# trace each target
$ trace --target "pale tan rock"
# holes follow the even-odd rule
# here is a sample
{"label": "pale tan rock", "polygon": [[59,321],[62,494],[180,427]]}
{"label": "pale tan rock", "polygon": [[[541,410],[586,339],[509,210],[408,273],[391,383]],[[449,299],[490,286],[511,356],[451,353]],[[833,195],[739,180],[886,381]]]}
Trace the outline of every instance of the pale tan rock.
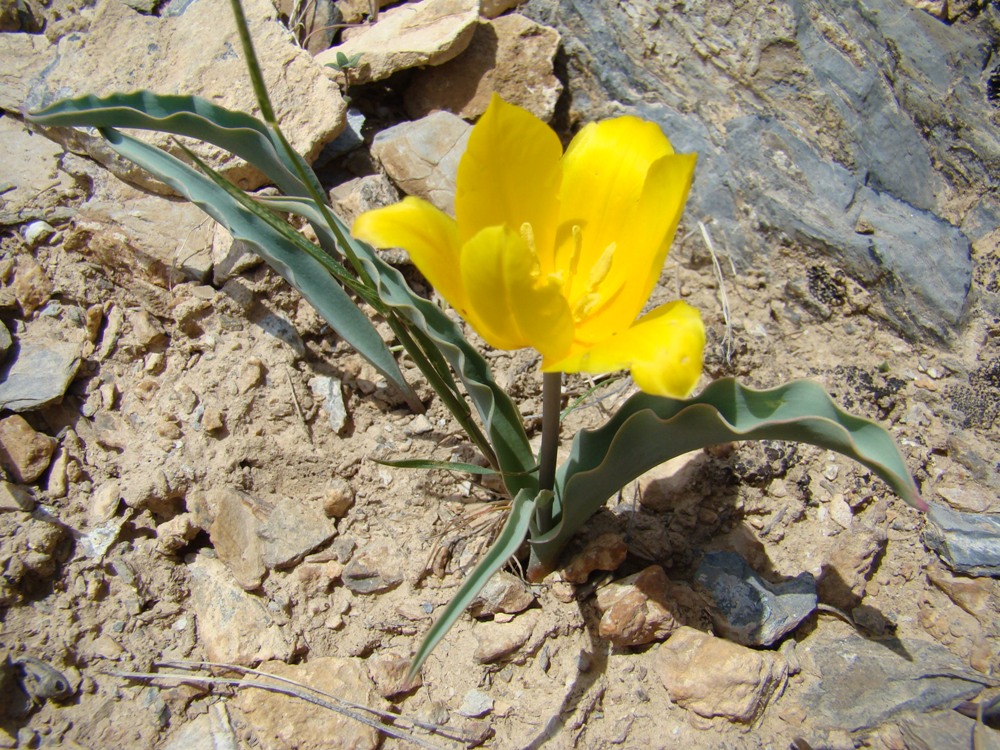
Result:
{"label": "pale tan rock", "polygon": [[468,45],[472,37],[479,14],[479,0],[422,0],[394,7],[380,14],[378,22],[355,29],[343,43],[316,56],[316,60],[324,65],[335,62],[338,52],[350,57],[361,54],[358,65],[351,71],[352,82],[363,83],[382,80],[399,71],[420,66],[442,64],[460,54]]}
{"label": "pale tan rock", "polygon": [[30,512],[35,508],[35,503],[29,491],[24,487],[4,481],[0,481],[0,512],[8,512],[13,511]]}
{"label": "pale tan rock", "polygon": [[773,652],[756,651],[685,626],[677,630],[654,654],[654,668],[673,702],[706,718],[723,717],[735,722],[750,723],[758,717],[771,699],[783,691],[787,678],[787,665],[781,655]]}
{"label": "pale tan rock", "polygon": [[449,214],[454,214],[455,182],[459,162],[464,152],[471,128],[464,120],[448,112],[436,112],[419,120],[403,123],[378,133],[372,145],[372,152],[395,183],[404,193],[423,198]]}
{"label": "pale tan rock", "polygon": [[535,597],[531,590],[523,580],[505,571],[499,571],[490,580],[469,606],[469,611],[472,616],[478,618],[490,617],[499,613],[516,614],[524,611],[534,603]]}
{"label": "pale tan rock", "polygon": [[701,474],[707,461],[707,456],[703,451],[699,450],[683,454],[668,461],[643,475],[639,480],[640,503],[645,507],[658,512],[665,511],[675,506],[681,496],[691,488]]}
{"label": "pale tan rock", "polygon": [[[0,109],[12,112],[20,111],[30,94],[34,83],[51,62],[56,49],[43,35],[22,33],[0,33],[0,58],[5,62],[0,68]],[[5,151],[5,158],[12,153]]]}
{"label": "pale tan rock", "polygon": [[19,483],[31,483],[38,479],[47,469],[58,442],[55,438],[35,431],[25,419],[19,415],[15,414],[0,420],[0,464]]}
{"label": "pale tan rock", "polygon": [[246,665],[269,659],[288,660],[292,653],[292,643],[284,628],[276,621],[261,598],[250,595],[237,585],[226,566],[218,560],[200,554],[188,567],[190,574],[191,604],[196,616],[199,642],[209,660]]}
{"label": "pale tan rock", "polygon": [[409,114],[416,118],[437,110],[446,110],[470,120],[477,118],[485,111],[494,92],[509,103],[522,107],[543,120],[551,121],[563,86],[554,73],[554,59],[561,40],[558,32],[518,14],[512,14],[479,23],[467,49],[455,59],[436,67],[419,70],[407,91],[405,101]]}
{"label": "pale tan rock", "polygon": [[410,692],[423,684],[419,673],[408,681],[407,676],[410,665],[410,659],[398,654],[382,654],[371,657],[367,661],[368,671],[380,695],[387,699]]}
{"label": "pale tan rock", "polygon": [[[371,18],[372,10],[372,0],[336,0],[335,5],[343,18],[343,22],[353,24],[361,22],[363,18],[368,18],[370,23],[375,20]],[[392,4],[396,0],[378,0],[378,4],[380,9]]]}
{"label": "pale tan rock", "polygon": [[157,552],[168,555],[175,554],[193,540],[200,530],[193,522],[193,516],[189,513],[181,513],[156,527],[157,541]]}
{"label": "pale tan rock", "polygon": [[585,547],[579,552],[575,554],[562,573],[564,580],[574,583],[585,583],[594,570],[612,571],[618,568],[624,561],[629,551],[623,535],[617,532],[606,532],[585,543]]}
{"label": "pale tan rock", "polygon": [[599,589],[597,595],[597,604],[602,613],[599,629],[599,634],[617,646],[636,646],[664,639],[681,626],[679,611],[672,591],[673,587],[662,567],[653,565],[638,573]]}
{"label": "pale tan rock", "polygon": [[329,518],[343,518],[355,504],[355,493],[353,488],[347,480],[337,476],[328,483],[326,492],[323,497],[323,510]]}
{"label": "pale tan rock", "polygon": [[[52,92],[73,96],[87,94],[103,95],[146,89],[162,94],[194,94],[229,109],[246,110],[255,101],[229,4],[224,0],[204,0],[186,5],[179,14],[152,16],[140,15],[117,0],[101,0],[86,31],[62,37],[54,48],[34,51],[44,64],[34,78],[30,96],[15,103],[14,110],[25,104],[33,110],[52,102]],[[313,60],[308,52],[296,45],[269,0],[247,0],[244,9],[276,114],[293,146],[310,161],[343,128],[345,106],[336,85]],[[194,151],[242,188],[255,188],[268,180],[256,170],[216,148],[198,144]],[[52,135],[76,149],[87,151],[124,177],[149,185],[136,168],[113,164],[107,147],[97,135],[72,134],[65,130]],[[176,152],[167,135],[147,132],[138,136]]]}
{"label": "pale tan rock", "polygon": [[866,587],[876,561],[886,544],[885,532],[861,528],[838,536],[823,565],[818,581],[819,601],[850,612],[864,598]]}
{"label": "pale tan rock", "polygon": [[[314,705],[297,698],[264,691],[242,690],[234,701],[260,741],[262,750],[286,750],[293,747],[299,750],[376,750],[382,739],[374,728],[333,711],[319,710]],[[261,670],[368,707],[385,710],[390,705],[378,695],[362,659],[342,657],[321,657],[293,666],[273,661],[260,665]]]}
{"label": "pale tan rock", "polygon": [[129,317],[133,335],[139,345],[144,349],[150,349],[166,343],[167,335],[159,321],[146,310],[140,310]]}
{"label": "pale tan rock", "polygon": [[399,192],[389,179],[384,174],[374,174],[353,179],[336,186],[330,193],[331,204],[349,227],[359,215],[367,211],[393,204],[401,198]]}
{"label": "pale tan rock", "polygon": [[26,316],[30,317],[38,310],[45,306],[53,294],[53,284],[39,264],[30,256],[19,256],[12,286],[16,298]]}
{"label": "pale tan rock", "polygon": [[480,13],[482,17],[492,19],[520,5],[525,0],[481,0],[480,5]]}
{"label": "pale tan rock", "polygon": [[[4,154],[3,181],[12,187],[3,193],[0,215],[9,216],[11,221],[33,217],[57,217],[61,209],[78,191],[73,178],[58,167],[63,148],[46,138],[31,133],[24,124],[10,117],[2,117],[0,121],[0,153]],[[0,101],[11,92],[7,87],[6,75],[9,68],[24,62],[19,58],[9,56],[10,37],[26,37],[34,39],[36,35],[20,34],[0,34],[0,59],[4,60],[4,65],[0,67]]]}
{"label": "pale tan rock", "polygon": [[530,639],[534,628],[536,617],[530,612],[509,622],[484,622],[477,624],[474,633],[477,643],[474,655],[475,660],[482,664],[486,664],[509,658],[524,646]]}
{"label": "pale tan rock", "polygon": [[214,491],[215,517],[209,530],[209,536],[219,558],[229,569],[240,586],[249,591],[259,587],[266,572],[262,557],[260,540],[258,536],[258,521],[241,494],[231,489]]}

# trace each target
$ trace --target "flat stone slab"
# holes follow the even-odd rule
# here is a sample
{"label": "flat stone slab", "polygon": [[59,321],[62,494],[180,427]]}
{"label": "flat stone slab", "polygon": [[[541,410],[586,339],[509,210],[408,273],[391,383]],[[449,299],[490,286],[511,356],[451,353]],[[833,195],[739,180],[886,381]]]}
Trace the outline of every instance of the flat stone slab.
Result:
{"label": "flat stone slab", "polygon": [[740,555],[732,552],[709,552],[703,558],[696,575],[697,582],[707,590],[716,603],[715,624],[720,633],[737,642],[749,646],[770,646],[792,631],[815,610],[817,603],[817,582],[810,573],[803,573],[793,579],[779,583],[770,583],[758,575]]}
{"label": "flat stone slab", "polygon": [[925,544],[939,555],[948,566],[957,572],[975,576],[1000,577],[1000,514],[971,513],[955,511],[940,505],[932,504],[927,516],[928,522],[923,534]]}
{"label": "flat stone slab", "polygon": [[937,643],[908,639],[867,640],[844,626],[817,630],[796,649],[804,670],[818,679],[804,690],[799,699],[804,712],[817,727],[851,732],[874,728],[904,713],[922,713],[953,706],[978,694],[989,680],[966,666],[963,661]]}
{"label": "flat stone slab", "polygon": [[80,363],[82,340],[82,333],[61,326],[55,322],[43,318],[31,325],[25,335],[20,337],[12,347],[0,372],[0,409],[21,412],[42,408],[60,401],[75,376]]}

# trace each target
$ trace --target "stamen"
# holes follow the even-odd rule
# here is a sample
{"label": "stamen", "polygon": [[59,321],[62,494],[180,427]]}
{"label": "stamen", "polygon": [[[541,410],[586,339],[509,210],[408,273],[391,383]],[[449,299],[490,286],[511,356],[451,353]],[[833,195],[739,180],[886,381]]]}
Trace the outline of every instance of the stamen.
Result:
{"label": "stamen", "polygon": [[589,277],[588,291],[593,292],[597,286],[601,284],[607,276],[611,268],[613,258],[616,248],[616,243],[612,242],[605,249],[595,265],[591,269]]}
{"label": "stamen", "polygon": [[520,235],[527,246],[530,252],[532,259],[532,264],[531,277],[537,280],[541,274],[540,261],[538,254],[532,225],[528,222],[523,222],[520,228]]}
{"label": "stamen", "polygon": [[572,315],[575,322],[579,323],[591,313],[601,302],[601,296],[592,292],[586,294],[577,301],[573,308]]}

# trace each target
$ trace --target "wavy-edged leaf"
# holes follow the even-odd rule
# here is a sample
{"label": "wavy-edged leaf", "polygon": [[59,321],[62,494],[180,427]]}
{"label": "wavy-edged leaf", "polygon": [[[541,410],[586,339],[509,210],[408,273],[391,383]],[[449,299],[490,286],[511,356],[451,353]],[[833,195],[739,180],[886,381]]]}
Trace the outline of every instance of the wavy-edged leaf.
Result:
{"label": "wavy-edged leaf", "polygon": [[[353,239],[339,218],[333,216],[352,249],[377,285],[383,302],[399,311],[432,340],[461,379],[480,416],[496,454],[505,483],[512,497],[524,488],[537,491],[536,462],[526,435],[520,414],[508,395],[496,383],[485,359],[465,338],[457,325],[436,305],[413,292],[399,271],[384,261],[367,244]],[[317,227],[322,219],[313,204],[291,198],[268,198],[263,202],[277,210],[301,215]]]}
{"label": "wavy-edged leaf", "polygon": [[631,397],[606,424],[596,430],[579,432],[572,443],[570,456],[556,473],[555,527],[532,539],[532,561],[528,576],[535,580],[553,568],[562,549],[578,529],[610,496],[646,471],[678,455],[710,445],[732,441],[769,439],[805,442],[838,452],[859,462],[888,483],[908,503],[922,509],[927,509],[890,434],[874,422],[842,412],[818,383],[800,380],[764,392],[745,388],[729,377],[713,382],[694,398],[679,400],[641,394]]}
{"label": "wavy-edged leaf", "polygon": [[313,256],[321,251],[302,237],[278,217],[264,215],[265,208],[241,204],[224,188],[175,157],[155,147],[125,135],[111,128],[101,128],[101,133],[117,152],[161,179],[229,230],[233,237],[249,244],[277,272],[303,294],[337,333],[367,359],[409,399],[420,403],[406,382],[393,356],[367,316],[360,310],[336,281],[326,263]]}
{"label": "wavy-edged leaf", "polygon": [[514,497],[509,515],[498,537],[443,610],[422,641],[411,663],[409,673],[410,677],[416,674],[428,656],[490,579],[515,553],[527,536],[537,504],[545,502],[551,497],[551,492],[543,491],[535,495],[525,488]]}
{"label": "wavy-edged leaf", "polygon": [[131,128],[157,131],[195,138],[215,145],[237,155],[261,170],[286,194],[307,197],[309,193],[285,157],[266,125],[249,114],[220,107],[201,97],[178,95],[160,95],[145,90],[128,93],[117,93],[102,97],[90,95],[59,101],[41,110],[25,115],[29,121],[46,126],[112,128]]}

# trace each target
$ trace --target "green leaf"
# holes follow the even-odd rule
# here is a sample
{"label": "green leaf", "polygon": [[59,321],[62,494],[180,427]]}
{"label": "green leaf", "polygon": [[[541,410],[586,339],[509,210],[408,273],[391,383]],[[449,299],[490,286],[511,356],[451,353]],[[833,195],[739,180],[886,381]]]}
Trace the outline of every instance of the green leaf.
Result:
{"label": "green leaf", "polygon": [[532,522],[537,505],[551,500],[551,492],[543,491],[535,495],[527,489],[520,491],[514,499],[506,522],[498,537],[479,563],[461,585],[455,595],[445,607],[422,641],[411,663],[409,677],[414,676],[432,651],[494,574],[511,558],[525,540]]}
{"label": "green leaf", "polygon": [[309,193],[265,125],[250,115],[220,107],[198,96],[159,95],[144,90],[126,94],[113,94],[105,97],[87,96],[59,101],[41,111],[27,114],[25,119],[43,126],[113,128],[131,128],[157,131],[195,138],[215,145],[239,156],[263,172],[286,195],[308,197]]}
{"label": "green leaf", "polygon": [[403,377],[393,356],[367,316],[362,313],[333,277],[331,264],[316,257],[322,252],[271,212],[266,216],[263,207],[254,208],[249,200],[243,205],[229,192],[211,179],[162,150],[109,128],[102,128],[101,133],[118,153],[157,176],[229,230],[233,237],[247,243],[306,298],[338,334],[368,360],[409,398],[419,403]]}
{"label": "green leaf", "polygon": [[350,65],[350,59],[346,54],[339,50],[336,54],[336,63],[341,69]]}
{"label": "green leaf", "polygon": [[[350,237],[346,226],[335,215],[334,218],[347,241],[378,287],[380,297],[384,303],[398,310],[412,323],[429,336],[461,379],[480,416],[496,454],[505,483],[512,497],[523,489],[537,491],[536,461],[526,435],[520,414],[510,397],[496,384],[485,358],[465,339],[457,325],[435,304],[412,291],[399,271],[381,259],[367,244]],[[320,218],[312,204],[290,198],[269,198],[265,202],[277,210],[301,215],[323,231],[329,231],[319,225]]]}
{"label": "green leaf", "polygon": [[494,475],[499,473],[494,469],[464,462],[457,462],[439,461],[424,459],[398,460],[388,460],[370,459],[375,463],[395,468],[427,470],[442,470],[482,475]]}
{"label": "green leaf", "polygon": [[532,557],[528,577],[535,581],[554,568],[560,552],[584,522],[612,495],[649,469],[686,452],[729,441],[771,439],[803,442],[839,452],[863,464],[886,482],[909,504],[927,509],[891,436],[879,424],[842,412],[818,384],[801,380],[764,392],[743,387],[730,377],[713,382],[698,396],[684,401],[642,394],[635,395],[601,428],[576,434],[568,460],[556,472],[555,526],[532,538]]}

